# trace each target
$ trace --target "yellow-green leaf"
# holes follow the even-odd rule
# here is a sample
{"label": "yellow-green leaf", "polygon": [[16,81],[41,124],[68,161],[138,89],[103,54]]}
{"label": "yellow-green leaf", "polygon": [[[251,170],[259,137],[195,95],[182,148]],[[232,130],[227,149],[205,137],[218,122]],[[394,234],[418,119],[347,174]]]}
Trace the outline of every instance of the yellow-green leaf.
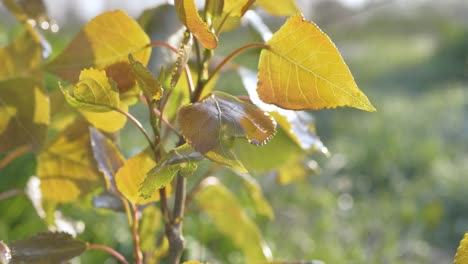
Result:
{"label": "yellow-green leaf", "polygon": [[135,76],[139,87],[142,91],[146,97],[156,100],[160,99],[162,95],[163,91],[162,86],[149,69],[144,66],[141,62],[135,60],[131,54],[129,54],[129,60],[131,64],[133,73]]}
{"label": "yellow-green leaf", "polygon": [[175,66],[171,75],[171,80],[170,87],[173,88],[177,83],[184,70],[190,56],[191,51],[193,42],[192,39],[192,34],[189,34],[191,33],[187,31],[184,33],[184,37],[181,42],[179,47],[177,59]]}
{"label": "yellow-green leaf", "polygon": [[233,16],[242,17],[248,9],[255,1],[256,0],[225,0],[224,4],[223,13],[229,16]]}
{"label": "yellow-green leaf", "polygon": [[144,208],[143,213],[142,219],[140,225],[139,232],[141,240],[141,250],[145,252],[147,251],[154,252],[156,245],[156,241],[157,237],[156,235],[159,230],[162,229],[162,216],[160,211],[158,207],[153,204]]}
{"label": "yellow-green leaf", "polygon": [[39,37],[29,25],[30,24],[25,24],[25,31],[8,45],[0,49],[0,60],[2,63],[2,67],[0,67],[0,80],[4,80],[19,77],[36,77],[40,74],[39,70],[42,59],[42,51]]}
{"label": "yellow-green leaf", "polygon": [[146,46],[151,41],[147,35],[137,23],[123,11],[117,10],[104,13],[96,17],[86,24],[65,49],[64,51],[46,65],[46,69],[59,76],[68,82],[73,83],[77,82],[81,69],[92,67],[106,71],[107,76],[115,81],[120,91],[123,92],[132,88],[135,84],[135,79],[128,58],[128,54],[132,54],[135,60],[140,61],[143,65],[147,64],[152,50]]}
{"label": "yellow-green leaf", "polygon": [[299,12],[297,6],[295,2],[295,0],[277,0],[273,1],[269,0],[256,0],[256,3],[263,8],[268,12],[273,15],[282,16],[288,16],[293,15]]}
{"label": "yellow-green leaf", "polygon": [[248,174],[242,174],[238,173],[238,174],[242,180],[242,182],[253,202],[257,213],[260,215],[266,216],[270,219],[274,219],[274,213],[272,208],[269,203],[265,198],[262,190],[258,182],[253,177]]}
{"label": "yellow-green leaf", "polygon": [[[83,110],[80,110],[81,114],[95,127],[103,131],[111,133],[116,132],[123,128],[127,120],[127,117],[120,113],[116,111],[102,112],[91,112]],[[128,112],[128,105],[121,102],[119,109],[125,112]]]}
{"label": "yellow-green leaf", "polygon": [[148,198],[144,198],[140,196],[139,190],[147,174],[152,168],[156,166],[153,156],[148,149],[132,157],[125,162],[124,166],[120,168],[115,177],[116,182],[118,190],[129,200],[134,204],[145,204],[154,201],[159,200],[159,192],[153,192]]}
{"label": "yellow-green leaf", "polygon": [[49,99],[42,86],[42,83],[30,78],[18,78],[2,81],[0,81],[0,112],[2,116],[0,118],[0,153],[10,151],[22,145],[31,144],[34,150],[39,150],[42,146],[46,137],[50,116],[50,110]]}
{"label": "yellow-green leaf", "polygon": [[217,47],[218,39],[214,33],[209,27],[202,19],[199,14],[195,4],[195,0],[175,0],[175,5],[178,16],[180,20],[189,30],[200,42],[205,48],[210,49],[214,49]]}
{"label": "yellow-green leaf", "polygon": [[262,50],[259,63],[259,80],[257,90],[261,100],[267,103],[274,104],[280,107],[291,110],[333,108],[341,106],[349,106],[368,111],[375,111],[375,109],[364,94],[358,88],[349,70],[336,47],[327,36],[313,23],[306,20],[299,14],[289,18],[286,22],[273,36],[267,43],[270,48]]}
{"label": "yellow-green leaf", "polygon": [[92,68],[82,70],[79,77],[79,82],[67,89],[60,88],[62,89],[67,100],[71,105],[81,110],[93,112],[108,112],[119,107],[120,99],[118,90],[114,82],[107,77],[105,71]]}
{"label": "yellow-green leaf", "polygon": [[185,261],[187,262],[183,262],[183,264],[203,264],[201,262],[197,261]]}
{"label": "yellow-green leaf", "polygon": [[95,165],[93,160],[88,129],[88,125],[84,120],[80,119],[69,126],[38,155],[37,174],[41,181],[40,186],[44,200],[60,203],[72,202],[83,197],[98,188],[104,186],[104,182]]}
{"label": "yellow-green leaf", "polygon": [[454,264],[468,264],[468,233],[465,233],[464,238],[461,240],[454,259]]}
{"label": "yellow-green leaf", "polygon": [[195,194],[195,199],[199,207],[211,217],[217,229],[223,234],[231,239],[234,245],[236,245],[244,254],[245,263],[262,263],[267,261],[271,258],[271,254],[270,250],[263,239],[257,226],[248,216],[243,209],[233,194],[214,177],[209,177],[202,182],[201,189]]}

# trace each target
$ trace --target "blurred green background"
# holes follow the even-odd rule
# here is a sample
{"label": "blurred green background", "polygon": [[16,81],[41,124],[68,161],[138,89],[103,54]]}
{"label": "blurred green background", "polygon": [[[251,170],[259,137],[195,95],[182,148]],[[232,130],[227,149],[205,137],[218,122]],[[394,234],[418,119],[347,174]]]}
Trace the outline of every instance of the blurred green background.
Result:
{"label": "blurred green background", "polygon": [[[319,175],[311,175],[299,183],[283,186],[276,184],[274,172],[258,178],[275,212],[275,220],[256,219],[276,259],[305,260],[319,259],[327,263],[405,263],[409,264],[426,263],[440,264],[451,263],[460,239],[468,229],[468,34],[468,4],[467,0],[435,1],[304,1],[297,1],[306,18],[318,24],[337,45],[361,89],[370,99],[378,111],[372,114],[352,109],[338,109],[313,112],[317,123],[317,132],[332,154],[327,158],[315,153],[310,157],[319,164]],[[45,33],[55,52],[61,50],[75,32],[90,18],[106,9],[121,8],[136,17],[143,8],[153,6],[155,1],[116,1],[112,3],[101,1],[72,1],[68,4],[51,0],[46,2],[52,17],[62,29],[57,33]],[[131,240],[124,215],[92,209],[85,201],[82,206],[71,206],[63,209],[67,217],[75,220],[77,225],[85,227],[80,239],[113,246],[128,256],[132,255]],[[212,229],[212,224],[204,218],[188,216],[185,228],[188,244],[186,256],[217,263],[214,259],[223,259],[220,263],[241,263],[239,252],[231,252],[232,244]],[[0,240],[9,241],[24,238],[34,232],[43,231],[46,227],[26,198],[18,197],[0,201]],[[0,172],[0,192],[13,188],[24,188],[29,177],[34,174],[34,156],[27,154],[16,160]],[[220,54],[226,54],[245,42],[259,39],[248,27],[222,35]],[[0,42],[3,46],[18,32],[11,17],[1,9]],[[81,259],[81,263],[117,263],[104,253],[88,252]],[[217,84],[227,90],[236,90],[240,87],[228,87],[239,80],[229,72]],[[276,30],[285,19],[261,14],[272,30]],[[243,56],[236,61],[251,68],[255,67],[257,57]]]}

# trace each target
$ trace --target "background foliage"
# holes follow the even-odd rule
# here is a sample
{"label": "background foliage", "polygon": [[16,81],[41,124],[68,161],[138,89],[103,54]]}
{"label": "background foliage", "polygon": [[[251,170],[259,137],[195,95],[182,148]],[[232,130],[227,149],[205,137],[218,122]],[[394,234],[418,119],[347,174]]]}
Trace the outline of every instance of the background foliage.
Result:
{"label": "background foliage", "polygon": [[[414,5],[393,1],[380,5],[373,4],[356,9],[347,9],[332,0],[315,3],[309,17],[328,33],[342,52],[359,85],[372,100],[379,112],[370,114],[348,109],[314,113],[319,134],[331,153],[330,159],[317,155],[307,164],[316,172],[301,179],[299,183],[282,186],[276,184],[277,175],[268,175],[259,179],[268,201],[272,204],[275,217],[272,221],[265,216],[257,216],[256,220],[262,230],[268,243],[277,259],[320,259],[330,263],[451,263],[456,248],[468,225],[468,207],[466,201],[468,166],[468,107],[467,96],[468,74],[468,22],[465,17],[468,7],[464,1],[452,1],[443,8],[436,2],[427,1]],[[91,209],[91,200],[80,205],[68,205],[63,211],[70,219],[78,219],[73,229],[85,229],[80,238],[112,246],[130,257],[132,253],[131,240],[124,215]],[[204,215],[193,217],[189,214],[185,227],[188,243],[187,257],[195,259],[224,259],[231,263],[242,263],[241,253],[231,252],[232,242],[212,229],[212,222]],[[24,196],[0,201],[0,239],[7,241],[21,239],[46,228]],[[0,192],[13,188],[23,188],[35,167],[33,156],[27,153],[0,171]],[[57,34],[46,33],[52,44],[54,53],[61,49],[84,21],[67,21]],[[221,41],[229,44],[221,48],[221,52],[228,52],[240,44],[259,37],[246,28],[223,35]],[[142,138],[133,138],[133,128],[128,124],[121,138],[127,156],[135,154],[131,146],[145,143]],[[17,33],[17,29],[9,27],[11,18],[1,13],[0,38],[2,44],[8,43]],[[104,253],[89,251],[82,256],[82,263],[114,263],[113,259]],[[231,84],[241,81],[236,74],[226,74],[218,83],[234,94],[241,89]],[[248,208],[254,206],[250,197],[239,187],[233,191]],[[257,62],[248,53],[235,61],[255,69]],[[233,186],[240,186],[242,182],[226,173],[220,180]],[[265,16],[273,30],[284,21]],[[133,108],[135,115],[144,115],[143,109]],[[48,76],[50,83],[56,84],[56,80]]]}

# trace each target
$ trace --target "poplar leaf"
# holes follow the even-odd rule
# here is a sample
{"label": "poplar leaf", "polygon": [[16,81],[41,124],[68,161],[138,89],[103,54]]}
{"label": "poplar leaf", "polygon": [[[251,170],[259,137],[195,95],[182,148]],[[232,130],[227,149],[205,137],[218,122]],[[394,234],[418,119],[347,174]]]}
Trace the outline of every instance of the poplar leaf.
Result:
{"label": "poplar leaf", "polygon": [[273,210],[271,206],[264,196],[261,188],[257,180],[250,175],[246,174],[237,173],[240,177],[244,186],[246,189],[248,194],[251,198],[254,204],[255,209],[258,214],[268,217],[270,219],[274,219],[274,214]]}
{"label": "poplar leaf", "polygon": [[263,239],[257,226],[248,216],[243,209],[234,195],[214,177],[209,177],[202,182],[201,189],[195,194],[195,199],[199,207],[211,217],[216,228],[223,234],[232,240],[233,243],[244,253],[245,263],[263,263],[267,261],[271,258],[271,252]]}
{"label": "poplar leaf", "polygon": [[[214,162],[228,166],[239,171],[239,172],[246,173],[248,172],[241,160],[239,160],[234,150],[234,139],[224,139],[226,140],[221,140],[217,146],[204,154],[207,158]],[[247,145],[252,146],[251,143]]]}
{"label": "poplar leaf", "polygon": [[79,119],[70,125],[40,153],[38,157],[37,174],[40,180],[40,186],[43,197],[46,201],[50,201],[60,203],[72,202],[83,197],[103,185],[102,177],[94,165],[88,129],[88,125],[83,119]]}
{"label": "poplar leaf", "polygon": [[457,249],[454,261],[454,264],[467,264],[468,262],[468,233],[465,233],[464,237],[460,242],[458,249]]}
{"label": "poplar leaf", "polygon": [[138,85],[146,97],[156,100],[161,99],[163,92],[162,86],[149,69],[144,66],[141,62],[135,60],[130,53],[128,57],[131,64],[133,73],[135,75]]}
{"label": "poplar leaf", "polygon": [[38,233],[31,237],[23,240],[16,241],[10,244],[10,246],[12,253],[12,263],[61,263],[80,255],[86,250],[86,245],[84,242],[74,239],[70,234],[62,233],[42,232],[44,233]]}
{"label": "poplar leaf", "polygon": [[47,130],[50,119],[50,108],[48,96],[42,87],[42,83],[30,78],[17,78],[3,81],[0,81],[0,153],[10,151],[22,145],[31,144],[34,150],[38,150],[42,147],[47,135]]}
{"label": "poplar leaf", "polygon": [[116,182],[118,190],[130,201],[134,204],[145,204],[150,202],[159,200],[159,193],[155,192],[151,193],[148,198],[141,197],[139,190],[147,174],[156,164],[148,148],[147,150],[143,151],[127,160],[124,165],[120,168],[115,177]]}
{"label": "poplar leaf", "polygon": [[210,49],[214,49],[217,47],[218,39],[214,33],[209,27],[202,19],[199,14],[195,4],[195,0],[175,0],[174,2],[179,19],[200,42],[205,48]]}
{"label": "poplar leaf", "polygon": [[220,145],[221,141],[231,138],[236,138],[243,137],[248,139],[251,144],[258,145],[264,144],[270,140],[275,132],[276,124],[270,116],[252,104],[240,100],[235,97],[225,93],[220,92],[216,92],[206,97],[202,101],[183,107],[179,110],[179,123],[185,139],[194,149],[204,154]]}
{"label": "poplar leaf", "polygon": [[295,0],[277,0],[273,1],[269,0],[256,0],[256,3],[263,8],[268,12],[273,15],[282,16],[287,16],[294,15],[299,12],[299,11],[295,2]]}
{"label": "poplar leaf", "polygon": [[109,80],[106,75],[105,71],[92,68],[82,70],[79,77],[79,82],[72,87],[65,89],[61,88],[67,100],[67,102],[78,109],[93,112],[107,112],[119,107],[120,100],[119,95],[119,91],[112,80]]}
{"label": "poplar leaf", "polygon": [[226,15],[231,16],[242,17],[249,8],[255,1],[256,0],[225,0],[224,3],[223,13]]}
{"label": "poplar leaf", "polygon": [[367,111],[375,111],[375,109],[364,94],[358,88],[349,70],[337,49],[328,37],[313,23],[306,20],[299,14],[289,18],[286,22],[273,36],[267,43],[270,48],[262,50],[259,63],[259,80],[257,90],[261,100],[267,103],[274,104],[285,109],[298,110],[308,109],[313,110],[325,108],[333,108],[341,106],[348,106]]}
{"label": "poplar leaf", "polygon": [[107,76],[115,81],[120,91],[124,92],[132,88],[135,84],[135,79],[128,58],[128,54],[132,54],[135,60],[139,61],[145,66],[148,62],[152,50],[145,46],[150,43],[150,39],[137,22],[127,15],[124,11],[117,10],[103,13],[96,17],[86,24],[65,49],[55,58],[44,66],[47,70],[59,76],[63,79],[71,83],[77,83],[81,69],[92,67],[106,71]]}
{"label": "poplar leaf", "polygon": [[[127,120],[126,116],[116,111],[102,112],[93,112],[82,110],[80,110],[81,114],[85,117],[90,124],[102,131],[111,133],[116,132],[123,128]],[[121,102],[119,109],[125,112],[128,112],[128,105]]]}

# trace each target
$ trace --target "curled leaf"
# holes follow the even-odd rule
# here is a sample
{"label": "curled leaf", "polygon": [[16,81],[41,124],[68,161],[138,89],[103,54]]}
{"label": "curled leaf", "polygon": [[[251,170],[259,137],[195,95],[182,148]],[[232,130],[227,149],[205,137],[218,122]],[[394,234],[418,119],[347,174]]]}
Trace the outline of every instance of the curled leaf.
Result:
{"label": "curled leaf", "polygon": [[333,108],[341,106],[349,106],[368,111],[375,111],[375,109],[364,94],[358,88],[349,70],[332,41],[313,23],[306,20],[299,14],[289,18],[286,22],[273,36],[267,43],[269,49],[263,49],[260,56],[258,77],[259,81],[257,90],[261,100],[267,103],[274,104],[284,109],[299,110],[308,109],[313,110],[325,108]]}
{"label": "curled leaf", "polygon": [[206,23],[201,18],[195,5],[195,0],[175,0],[175,5],[178,16],[180,20],[189,30],[200,42],[205,48],[210,49],[215,49],[217,46],[218,40],[216,36]]}
{"label": "curled leaf", "polygon": [[182,74],[190,56],[193,41],[192,40],[192,34],[189,34],[191,33],[187,31],[184,33],[184,37],[180,44],[180,46],[178,52],[177,60],[171,76],[171,81],[170,86],[173,87],[176,85],[179,79]]}
{"label": "curled leaf", "polygon": [[128,57],[132,67],[132,70],[136,78],[138,85],[143,92],[146,97],[156,100],[160,99],[162,95],[163,91],[162,86],[159,82],[149,70],[140,62],[135,60],[130,53]]}

